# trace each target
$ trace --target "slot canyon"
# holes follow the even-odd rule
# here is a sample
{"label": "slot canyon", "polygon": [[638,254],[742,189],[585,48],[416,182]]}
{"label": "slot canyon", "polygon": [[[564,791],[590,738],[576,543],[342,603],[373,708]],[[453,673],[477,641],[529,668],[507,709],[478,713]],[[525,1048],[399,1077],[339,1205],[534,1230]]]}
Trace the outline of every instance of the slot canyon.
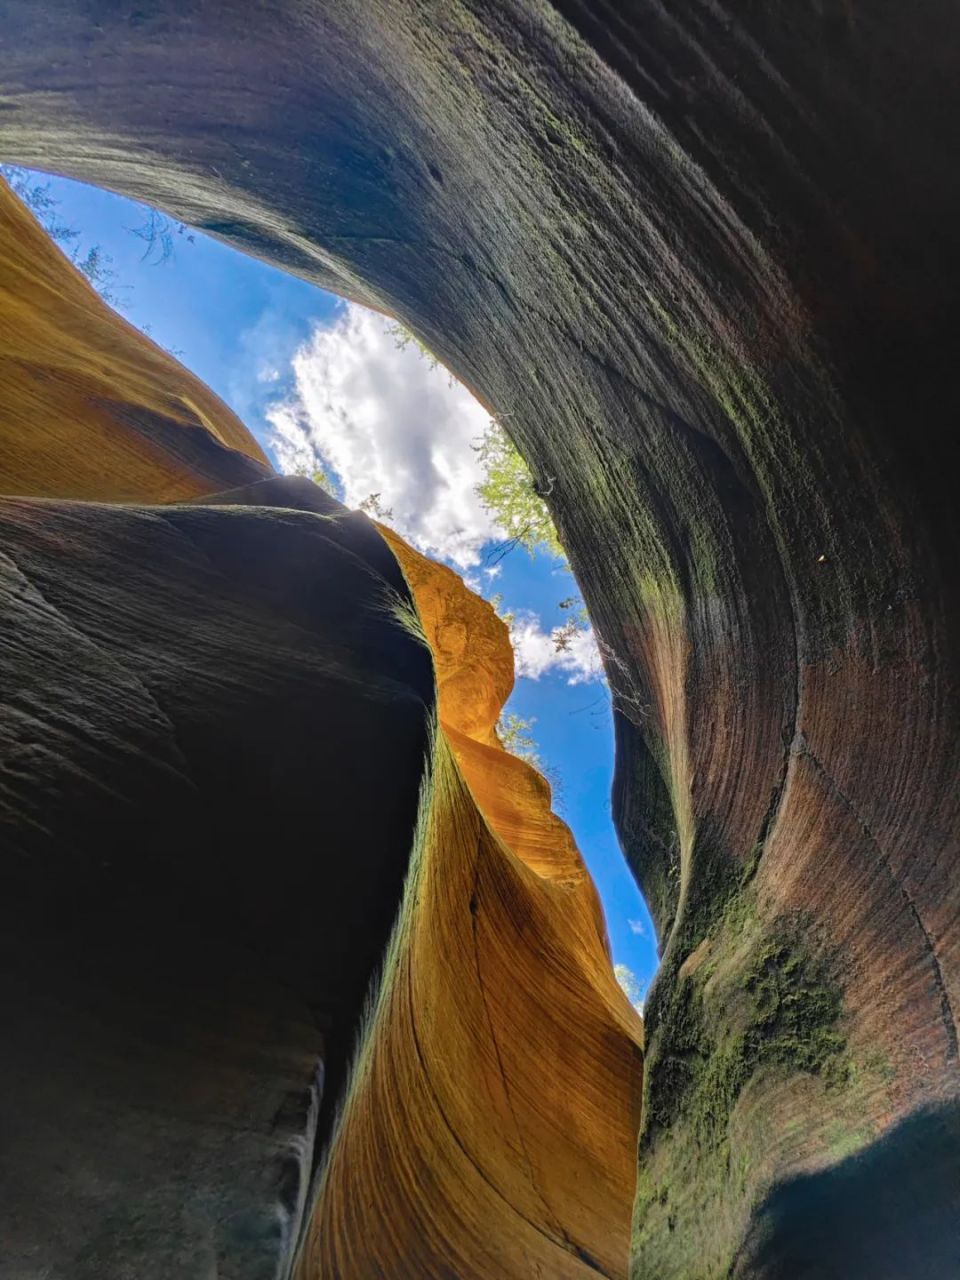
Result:
{"label": "slot canyon", "polygon": [[600,898],[538,771],[504,750],[495,728],[515,677],[507,626],[455,573],[306,479],[278,475],[244,423],[200,380],[109,308],[0,182],[0,948],[0,1280],[949,1280],[960,1275],[960,520],[956,437],[960,260],[960,9],[948,0],[685,0],[0,0],[0,161],[75,178],[133,198],[409,328],[505,427],[546,500],[593,622],[613,700],[616,743],[613,814],[623,854],[653,914],[661,962],[641,1018],[615,980]]}

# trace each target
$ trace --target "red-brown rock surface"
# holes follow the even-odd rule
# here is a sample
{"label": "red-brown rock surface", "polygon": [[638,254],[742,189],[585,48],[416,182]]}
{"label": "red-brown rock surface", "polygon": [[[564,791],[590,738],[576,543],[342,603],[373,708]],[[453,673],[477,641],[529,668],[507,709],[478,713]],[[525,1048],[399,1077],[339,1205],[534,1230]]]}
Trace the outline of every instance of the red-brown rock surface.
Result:
{"label": "red-brown rock surface", "polygon": [[0,155],[98,182],[155,203],[312,279],[401,316],[499,413],[545,487],[602,642],[618,708],[617,815],[628,856],[654,908],[665,959],[648,1007],[646,1087],[633,1258],[637,1277],[952,1276],[957,1259],[960,954],[958,851],[958,542],[954,439],[960,198],[956,167],[960,17],[953,3],[617,5],[601,0],[409,0],[342,0],[287,6],[9,0],[0,55]]}

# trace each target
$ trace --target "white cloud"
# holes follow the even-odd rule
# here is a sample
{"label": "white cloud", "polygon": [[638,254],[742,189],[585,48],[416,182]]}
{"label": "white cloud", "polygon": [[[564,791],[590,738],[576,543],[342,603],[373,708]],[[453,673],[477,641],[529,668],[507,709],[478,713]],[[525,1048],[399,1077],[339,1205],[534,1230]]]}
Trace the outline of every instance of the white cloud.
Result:
{"label": "white cloud", "polygon": [[626,964],[616,964],[613,969],[617,981],[637,1011],[642,1014],[643,1010],[643,1001],[645,994],[645,984],[640,981],[632,970]]}
{"label": "white cloud", "polygon": [[348,302],[330,327],[318,327],[293,356],[294,391],[290,399],[266,413],[274,432],[273,446],[282,470],[313,469],[318,459],[342,479],[346,505],[355,506],[375,492],[384,508],[392,510],[391,525],[418,548],[467,569],[478,564],[480,547],[501,534],[474,491],[482,475],[471,444],[487,427],[489,414],[441,368],[433,369],[412,343],[400,350],[385,318]]}
{"label": "white cloud", "polygon": [[291,358],[309,331],[306,326],[288,315],[280,301],[269,301],[253,323],[239,334],[239,357],[229,364],[227,392],[229,403],[249,425],[254,426],[265,416],[265,405],[285,392],[291,379]]}
{"label": "white cloud", "polygon": [[647,930],[643,921],[638,919],[628,919],[627,923],[630,930],[633,934],[642,937],[647,937]]}
{"label": "white cloud", "polygon": [[515,652],[516,675],[537,680],[547,673],[555,671],[568,675],[567,684],[574,685],[589,682],[602,677],[602,664],[592,628],[577,631],[565,649],[557,651],[552,631],[544,631],[539,616],[530,611],[520,610],[515,613],[510,629]]}
{"label": "white cloud", "polygon": [[[388,319],[348,302],[341,307],[332,325],[315,327],[309,339],[297,348],[292,358],[293,390],[287,399],[265,410],[273,431],[272,445],[282,471],[314,470],[318,463],[341,479],[346,505],[355,507],[375,492],[391,526],[421,550],[453,563],[464,574],[467,585],[482,595],[482,574],[490,584],[502,573],[499,564],[478,570],[482,545],[505,536],[474,492],[483,475],[472,442],[485,431],[489,415],[463,387],[422,357],[413,343],[399,349]],[[535,613],[520,610],[512,626],[517,676],[535,679],[553,671],[566,676],[570,685],[588,682],[603,675],[592,629],[578,631],[561,652]],[[277,366],[273,360],[260,363],[259,375],[268,377]]]}

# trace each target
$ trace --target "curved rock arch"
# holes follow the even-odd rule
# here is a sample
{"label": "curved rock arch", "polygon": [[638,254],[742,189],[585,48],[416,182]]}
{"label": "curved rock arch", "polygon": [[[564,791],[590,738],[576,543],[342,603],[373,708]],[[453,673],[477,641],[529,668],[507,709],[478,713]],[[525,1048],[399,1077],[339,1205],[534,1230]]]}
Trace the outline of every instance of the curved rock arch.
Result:
{"label": "curved rock arch", "polygon": [[[960,969],[957,764],[958,541],[952,442],[960,192],[955,166],[960,20],[947,0],[867,8],[836,0],[806,7],[693,4],[681,15],[644,1],[623,14],[603,0],[312,3],[277,9],[248,3],[7,3],[0,59],[0,155],[82,178],[145,200],[338,292],[400,316],[498,413],[537,475],[555,477],[549,500],[603,645],[618,710],[617,814],[626,851],[654,910],[665,958],[648,1015],[648,1086],[635,1243],[637,1274],[688,1275],[716,1226],[701,1222],[705,1202],[727,1223],[717,1258],[739,1245],[757,1197],[786,1176],[810,1176],[957,1097]],[[776,1247],[753,1242],[739,1253],[747,1274],[779,1274]]]}

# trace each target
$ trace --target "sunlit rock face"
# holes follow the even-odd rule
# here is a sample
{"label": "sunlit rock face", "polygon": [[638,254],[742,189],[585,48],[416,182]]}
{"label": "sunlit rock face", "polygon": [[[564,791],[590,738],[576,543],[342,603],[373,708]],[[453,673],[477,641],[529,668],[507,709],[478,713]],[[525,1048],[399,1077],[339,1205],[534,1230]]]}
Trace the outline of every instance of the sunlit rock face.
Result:
{"label": "sunlit rock face", "polygon": [[[547,782],[500,746],[494,727],[514,680],[507,627],[460,579],[302,479],[268,477],[244,428],[202,387],[111,313],[0,189],[0,269],[16,260],[20,280],[5,309],[23,325],[18,358],[6,360],[9,412],[0,414],[9,488],[42,489],[45,470],[62,498],[0,498],[2,820],[5,852],[1,1189],[7,1216],[0,1276],[96,1279],[237,1276],[315,1276],[489,1275],[626,1276],[642,1085],[642,1023],[614,978],[600,903],[569,830],[551,812]],[[36,374],[70,327],[83,336],[66,383]],[[208,469],[179,472],[193,504],[145,505],[182,462],[200,457]],[[132,470],[143,422],[152,423],[158,390],[176,409]],[[43,431],[34,433],[24,407],[34,377],[43,385]],[[70,488],[109,497],[114,468],[118,492],[139,504],[70,501]],[[202,488],[245,471],[252,482],[211,495]],[[200,403],[211,413],[209,428],[183,407]],[[112,381],[113,343],[125,355]]]}
{"label": "sunlit rock face", "polygon": [[116,501],[175,501],[267,477],[272,472],[262,451],[233,413],[198,379],[104,304],[79,272],[64,270],[62,257],[33,218],[3,184],[0,188],[0,323],[0,398],[2,402],[2,448],[0,452],[0,492],[22,495]]}
{"label": "sunlit rock face", "polygon": [[907,5],[611,5],[595,0],[556,3],[341,0],[284,8],[218,3],[196,7],[15,0],[5,5],[0,154],[104,184],[156,204],[314,280],[401,316],[497,412],[529,461],[554,511],[602,644],[618,710],[617,816],[627,854],[655,912],[665,961],[650,1000],[633,1253],[636,1276],[941,1275],[956,1270],[959,921],[958,830],[958,537],[953,435],[960,188],[956,180],[960,14],[947,0]]}
{"label": "sunlit rock face", "polygon": [[425,559],[387,529],[383,530],[410,584],[436,667],[439,726],[430,765],[411,875],[382,990],[347,1099],[297,1274],[299,1280],[322,1276],[542,1276],[578,1278],[626,1276],[642,1081],[640,1019],[615,981],[598,897],[568,828],[549,810],[549,785],[527,764],[503,751],[494,728],[513,681],[513,657],[505,624],[449,569]]}

